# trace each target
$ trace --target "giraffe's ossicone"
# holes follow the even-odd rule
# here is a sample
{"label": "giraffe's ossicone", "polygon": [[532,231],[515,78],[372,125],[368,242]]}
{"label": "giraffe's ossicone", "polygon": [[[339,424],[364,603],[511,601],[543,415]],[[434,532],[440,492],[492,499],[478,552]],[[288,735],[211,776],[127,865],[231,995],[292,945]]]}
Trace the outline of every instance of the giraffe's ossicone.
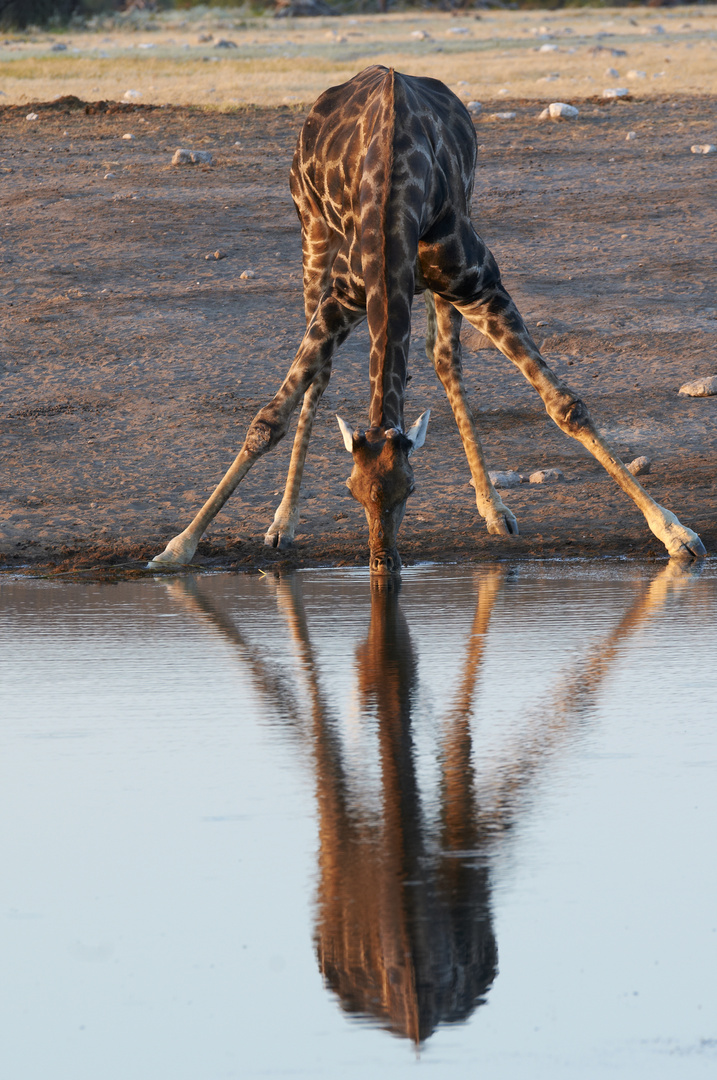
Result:
{"label": "giraffe's ossicone", "polygon": [[252,465],[286,434],[292,414],[303,399],[284,496],[264,541],[280,548],[293,542],[298,520],[299,492],[315,411],[330,378],[334,351],[361,320],[367,319],[370,341],[368,427],[353,434],[342,421],[344,440],[354,459],[348,487],[367,512],[372,573],[387,575],[401,569],[395,540],[414,481],[409,455],[425,438],[426,412],[412,431],[404,432],[404,404],[413,297],[424,291],[428,317],[426,348],[453,409],[472,475],[477,507],[491,534],[517,534],[517,521],[491,483],[463,382],[460,329],[464,316],[512,361],[539,393],[551,418],[564,432],[582,443],[642,511],[649,527],[672,555],[694,556],[706,553],[699,537],[650,497],[596,430],[585,404],[548,368],[502,281],[498,266],[473,226],[469,210],[478,151],[474,123],[462,102],[440,81],[403,75],[376,65],[321,95],[309,113],[299,137],[289,182],[301,224],[306,333],[283,385],[252,422],[238,457],[188,528],[174,538],[150,566],[181,565],[191,561],[202,534]]}

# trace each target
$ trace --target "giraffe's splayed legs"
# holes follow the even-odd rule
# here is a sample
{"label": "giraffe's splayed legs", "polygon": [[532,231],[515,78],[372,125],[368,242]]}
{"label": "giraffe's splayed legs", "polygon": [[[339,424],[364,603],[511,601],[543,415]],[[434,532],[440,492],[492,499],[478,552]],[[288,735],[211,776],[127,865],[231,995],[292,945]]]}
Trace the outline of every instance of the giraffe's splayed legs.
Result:
{"label": "giraffe's splayed legs", "polygon": [[541,396],[549,415],[562,431],[579,441],[600,463],[642,512],[651,531],[664,545],[671,556],[686,557],[704,556],[706,552],[700,537],[692,530],[682,525],[674,514],[657,504],[627,469],[619,457],[598,432],[585,405],[547,366],[512,300],[501,284],[497,283],[473,302],[455,304],[459,311],[478,329],[491,339],[496,345],[520,370]]}
{"label": "giraffe's splayed legs", "polygon": [[328,382],[333,352],[345,339],[353,325],[363,318],[363,313],[345,306],[331,293],[327,293],[322,299],[309,325],[296,357],[282,386],[271,402],[259,411],[251,423],[241,450],[225,475],[187,529],[172,539],[163,552],[152,560],[147,566],[159,569],[184,565],[191,561],[204,531],[221,509],[256,460],[276,445],[286,433],[292,414],[309,387],[318,379],[319,386]]}

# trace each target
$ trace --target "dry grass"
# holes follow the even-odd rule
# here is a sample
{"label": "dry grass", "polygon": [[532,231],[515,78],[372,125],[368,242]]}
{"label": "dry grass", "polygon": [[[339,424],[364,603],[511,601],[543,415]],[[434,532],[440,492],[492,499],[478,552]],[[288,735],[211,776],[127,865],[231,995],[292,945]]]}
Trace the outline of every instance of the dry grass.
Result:
{"label": "dry grass", "polygon": [[[490,12],[456,18],[446,14],[416,12],[382,16],[289,20],[238,17],[228,12],[170,13],[118,29],[8,37],[0,47],[0,102],[5,104],[47,100],[68,93],[84,99],[120,99],[129,90],[139,92],[141,102],[203,105],[224,109],[247,103],[269,105],[311,102],[326,86],[346,80],[368,64],[380,62],[406,72],[443,78],[463,99],[538,98],[570,101],[598,94],[607,87],[624,86],[641,95],[717,93],[717,6],[690,9],[581,9],[556,12]],[[237,48],[216,48],[218,38],[232,39]],[[67,45],[66,51],[51,51],[57,43]],[[214,40],[199,43],[198,37],[210,34]]]}

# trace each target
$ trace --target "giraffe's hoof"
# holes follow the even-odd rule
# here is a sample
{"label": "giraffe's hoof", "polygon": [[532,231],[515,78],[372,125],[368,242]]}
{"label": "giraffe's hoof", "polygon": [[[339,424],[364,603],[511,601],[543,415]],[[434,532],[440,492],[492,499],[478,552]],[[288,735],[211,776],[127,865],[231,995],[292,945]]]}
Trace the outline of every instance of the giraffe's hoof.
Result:
{"label": "giraffe's hoof", "polygon": [[502,512],[486,519],[486,526],[489,534],[510,536],[509,535],[519,535],[519,530],[517,521],[513,514],[506,507]]}
{"label": "giraffe's hoof", "polygon": [[288,549],[294,545],[294,534],[288,531],[283,532],[272,526],[265,535],[264,540],[264,545],[281,550]]}
{"label": "giraffe's hoof", "polygon": [[197,547],[197,542],[182,533],[172,539],[167,545],[164,551],[152,559],[147,565],[147,569],[170,569],[174,567],[181,566],[191,562]]}
{"label": "giraffe's hoof", "polygon": [[663,507],[658,506],[659,519],[655,522],[649,522],[651,530],[663,543],[671,557],[686,558],[704,557],[706,553],[705,547],[697,533],[687,527],[683,526],[674,514]]}
{"label": "giraffe's hoof", "polygon": [[699,536],[694,532],[691,537],[687,542],[683,542],[678,550],[669,552],[671,557],[675,557],[684,559],[701,558],[706,556],[706,550],[704,545]]}

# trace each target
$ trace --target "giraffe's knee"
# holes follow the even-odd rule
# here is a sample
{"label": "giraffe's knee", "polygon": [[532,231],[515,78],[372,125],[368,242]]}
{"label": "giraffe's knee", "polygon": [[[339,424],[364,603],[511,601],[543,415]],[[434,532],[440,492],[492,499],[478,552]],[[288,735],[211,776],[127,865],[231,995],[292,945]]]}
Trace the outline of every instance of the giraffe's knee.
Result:
{"label": "giraffe's knee", "polygon": [[252,421],[247,432],[244,445],[245,449],[255,457],[259,457],[268,451],[282,439],[286,433],[288,426],[288,422],[271,421],[264,417],[260,412]]}
{"label": "giraffe's knee", "polygon": [[587,407],[583,401],[569,390],[562,388],[555,392],[554,398],[546,402],[546,409],[552,420],[567,434],[578,439],[580,434],[592,428],[592,421]]}

